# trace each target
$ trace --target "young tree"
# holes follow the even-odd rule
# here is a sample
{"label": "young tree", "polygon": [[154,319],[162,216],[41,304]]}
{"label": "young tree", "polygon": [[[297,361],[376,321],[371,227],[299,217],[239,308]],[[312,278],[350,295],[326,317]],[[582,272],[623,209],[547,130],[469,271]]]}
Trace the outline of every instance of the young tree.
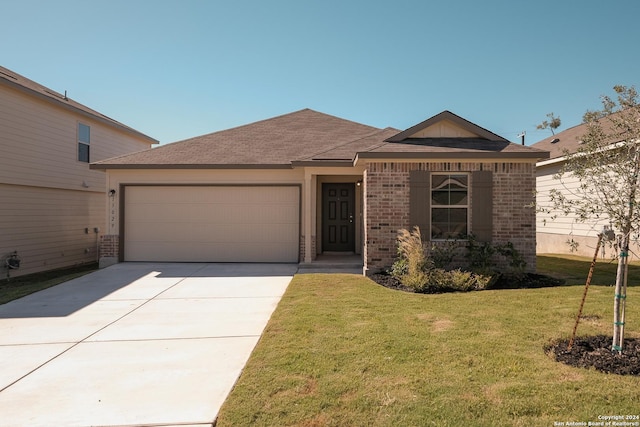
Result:
{"label": "young tree", "polygon": [[576,153],[565,153],[567,160],[563,168],[554,178],[562,181],[571,176],[579,179],[579,185],[571,192],[556,189],[551,190],[550,197],[553,207],[566,215],[574,215],[577,221],[584,222],[608,220],[618,235],[619,254],[614,301],[614,324],[612,350],[622,352],[624,336],[625,310],[629,248],[631,237],[640,233],[640,106],[638,102],[638,94],[634,87],[615,86],[616,98],[602,97],[602,111],[588,111],[584,116],[587,131],[581,138],[582,143]]}
{"label": "young tree", "polygon": [[547,128],[551,130],[553,136],[554,134],[555,136],[555,129],[556,129],[561,125],[561,121],[560,117],[555,117],[554,113],[553,112],[546,115],[547,116],[549,120],[545,120],[536,127],[536,129],[542,130]]}

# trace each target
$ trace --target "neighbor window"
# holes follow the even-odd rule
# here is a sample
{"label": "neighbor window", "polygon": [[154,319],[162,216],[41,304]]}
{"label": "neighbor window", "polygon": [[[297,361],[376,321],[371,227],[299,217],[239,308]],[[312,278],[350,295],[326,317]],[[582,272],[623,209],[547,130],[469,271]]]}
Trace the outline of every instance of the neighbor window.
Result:
{"label": "neighbor window", "polygon": [[431,176],[431,239],[444,239],[459,238],[468,234],[469,190],[469,178],[468,174],[447,174],[433,173]]}
{"label": "neighbor window", "polygon": [[89,163],[90,159],[90,127],[79,122],[78,127],[78,161],[85,162]]}

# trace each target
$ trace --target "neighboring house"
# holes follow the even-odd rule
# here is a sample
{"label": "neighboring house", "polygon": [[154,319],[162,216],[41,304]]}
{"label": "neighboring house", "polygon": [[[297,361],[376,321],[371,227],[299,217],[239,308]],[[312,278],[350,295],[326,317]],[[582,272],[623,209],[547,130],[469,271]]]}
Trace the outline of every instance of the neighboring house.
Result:
{"label": "neighboring house", "polygon": [[392,128],[380,129],[306,109],[298,112],[91,164],[92,169],[107,171],[111,200],[109,226],[103,244],[105,257],[112,261],[313,262],[320,253],[361,253],[365,273],[372,273],[391,265],[396,255],[397,230],[419,224],[427,240],[442,240],[473,232],[481,241],[512,242],[525,258],[530,270],[535,270],[535,212],[533,208],[536,161],[549,157],[547,152],[512,143],[452,113],[445,111],[403,132]]}
{"label": "neighboring house", "polygon": [[8,272],[13,276],[97,261],[99,236],[106,228],[106,179],[104,173],[90,170],[88,163],[149,148],[158,141],[5,68],[0,66],[0,216],[0,277],[6,277],[6,258],[16,251],[21,261],[20,268]]}
{"label": "neighboring house", "polygon": [[[547,211],[551,207],[550,190],[556,189],[570,195],[580,184],[579,180],[566,174],[561,181],[553,178],[566,163],[566,153],[576,153],[581,143],[581,137],[587,133],[587,124],[580,124],[537,142],[532,147],[550,152],[550,158],[536,163],[536,186],[537,190],[536,205],[540,208],[537,215],[537,253],[546,253],[572,254],[592,257],[596,247],[598,234],[610,223],[604,219],[598,222],[578,222],[575,216],[565,214],[557,210]],[[604,123],[605,131],[608,124]]]}

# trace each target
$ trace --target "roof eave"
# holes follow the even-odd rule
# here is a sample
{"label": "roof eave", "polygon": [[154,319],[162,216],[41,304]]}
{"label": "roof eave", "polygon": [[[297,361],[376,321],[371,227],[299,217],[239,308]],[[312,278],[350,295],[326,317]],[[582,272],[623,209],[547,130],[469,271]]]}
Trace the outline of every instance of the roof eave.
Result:
{"label": "roof eave", "polygon": [[536,163],[536,167],[542,167],[546,166],[565,162],[568,158],[565,156],[559,156],[561,157],[557,157],[550,159],[546,159],[539,161]]}
{"label": "roof eave", "polygon": [[116,128],[124,132],[137,137],[145,139],[152,144],[159,144],[159,141],[147,135],[120,123],[115,120],[111,121],[102,116],[90,113],[82,110],[74,106],[43,94],[37,91],[6,79],[0,78],[0,83],[4,84],[23,93],[34,96],[39,99],[74,112],[83,116],[91,118],[100,122],[108,126]]}
{"label": "roof eave", "polygon": [[307,160],[293,161],[292,164],[293,167],[318,167],[316,166],[325,167],[351,167],[354,165],[354,161],[352,159],[346,160]]}
{"label": "roof eave", "polygon": [[90,164],[90,169],[97,170],[149,170],[172,169],[253,169],[292,169],[292,164],[119,164],[97,163]]}
{"label": "roof eave", "polygon": [[523,159],[540,160],[549,158],[549,152],[530,152],[508,153],[484,152],[406,152],[402,153],[394,152],[363,152],[357,154],[356,163],[358,159],[412,159],[430,160],[453,159],[498,159],[502,160],[517,159],[521,160]]}

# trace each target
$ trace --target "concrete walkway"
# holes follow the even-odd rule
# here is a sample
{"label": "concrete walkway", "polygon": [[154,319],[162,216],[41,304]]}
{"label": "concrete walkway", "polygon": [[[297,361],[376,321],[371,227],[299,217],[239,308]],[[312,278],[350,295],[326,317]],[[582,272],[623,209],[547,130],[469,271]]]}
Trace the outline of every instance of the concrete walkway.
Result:
{"label": "concrete walkway", "polygon": [[258,340],[268,320],[297,269],[297,265],[263,264],[182,264],[125,263],[115,265],[21,299],[0,306],[0,426],[211,426]]}

